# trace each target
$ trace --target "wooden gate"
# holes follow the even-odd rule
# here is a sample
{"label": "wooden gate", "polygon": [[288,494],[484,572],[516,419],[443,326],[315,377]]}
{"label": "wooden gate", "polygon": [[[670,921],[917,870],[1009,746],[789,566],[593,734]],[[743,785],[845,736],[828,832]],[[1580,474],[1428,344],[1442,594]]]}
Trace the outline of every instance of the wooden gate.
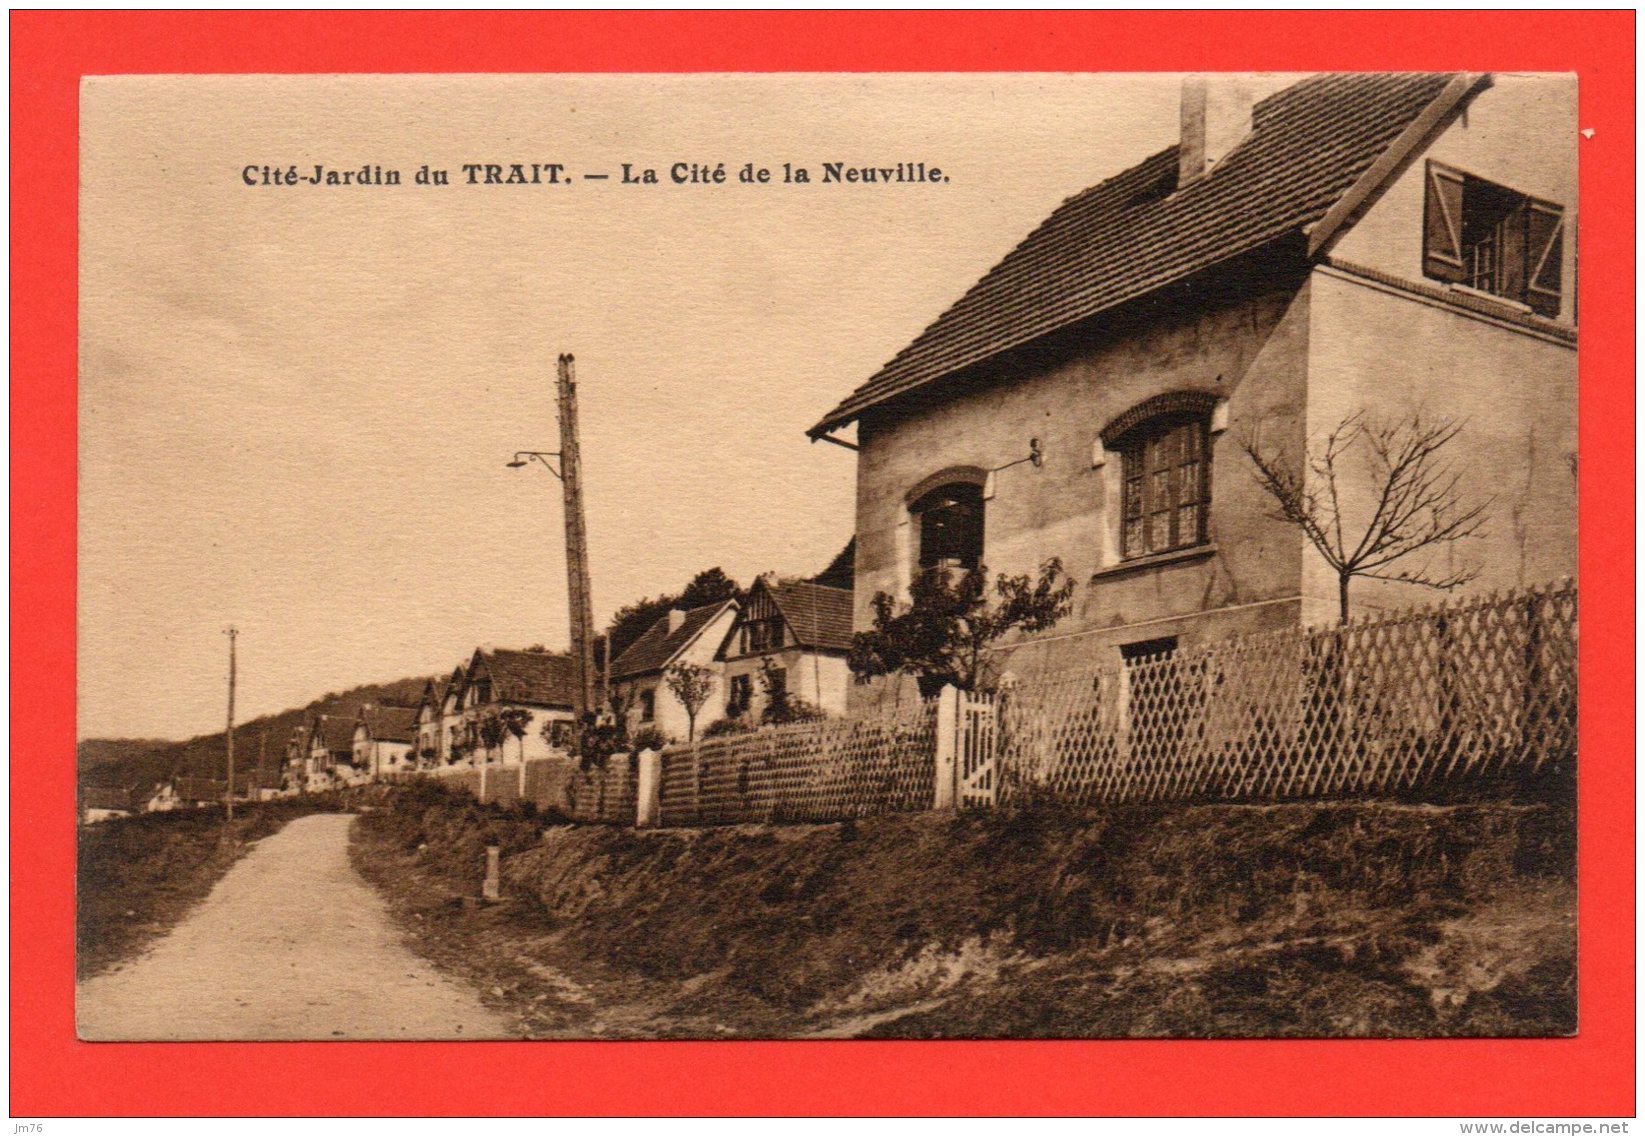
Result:
{"label": "wooden gate", "polygon": [[956,802],[961,808],[994,806],[997,802],[999,789],[999,765],[997,760],[996,709],[993,696],[958,692],[955,753]]}

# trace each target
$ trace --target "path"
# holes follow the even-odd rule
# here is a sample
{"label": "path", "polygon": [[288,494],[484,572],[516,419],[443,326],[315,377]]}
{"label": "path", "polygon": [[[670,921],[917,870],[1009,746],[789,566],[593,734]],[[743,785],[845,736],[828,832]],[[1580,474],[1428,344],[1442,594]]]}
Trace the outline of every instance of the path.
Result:
{"label": "path", "polygon": [[443,976],[403,946],[381,899],[355,872],[348,860],[349,814],[325,814],[296,819],[262,842],[233,866],[199,908],[140,959],[76,986],[77,1030],[83,1040],[200,1040],[459,1039],[512,1037],[502,1018],[487,1010],[468,989]]}

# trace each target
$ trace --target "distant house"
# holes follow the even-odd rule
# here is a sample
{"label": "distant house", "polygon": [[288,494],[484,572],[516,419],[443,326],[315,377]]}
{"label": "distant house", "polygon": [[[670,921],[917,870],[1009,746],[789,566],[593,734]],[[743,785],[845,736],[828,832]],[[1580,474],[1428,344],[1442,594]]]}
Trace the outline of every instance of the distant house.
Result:
{"label": "distant house", "polygon": [[93,785],[83,787],[81,794],[81,818],[83,823],[92,824],[112,819],[126,817],[142,810],[136,786],[105,786]]}
{"label": "distant house", "polygon": [[168,779],[154,784],[147,794],[139,794],[134,800],[143,812],[165,812],[177,808],[180,803],[172,781]]}
{"label": "distant house", "polygon": [[699,709],[695,724],[698,729],[718,716],[725,700],[722,667],[715,657],[735,621],[739,606],[731,599],[691,609],[673,609],[658,620],[618,656],[611,667],[610,682],[631,734],[651,727],[671,739],[686,739],[692,723],[685,707],[673,693],[666,680],[667,669],[678,662],[709,668],[713,673],[708,701]]}
{"label": "distant house", "polygon": [[846,663],[852,636],[852,590],[803,581],[773,582],[761,577],[739,610],[715,656],[724,668],[725,696],[723,710],[725,717],[762,717],[776,692],[796,696],[829,713],[843,713],[851,678]]}
{"label": "distant house", "polygon": [[457,734],[462,722],[462,694],[467,668],[460,663],[453,671],[440,694],[438,725],[437,763],[443,765],[457,761],[461,744]]}
{"label": "distant house", "polygon": [[[542,651],[477,648],[446,699],[447,710],[456,709],[445,724],[449,744],[471,764],[512,764],[566,752],[574,721],[575,668],[571,657]],[[513,717],[522,733],[503,730],[497,725]]]}
{"label": "distant house", "polygon": [[374,779],[386,773],[398,772],[409,768],[417,731],[418,708],[364,703],[357,714],[352,747],[354,768]]}
{"label": "distant house", "polygon": [[440,760],[442,743],[441,719],[446,687],[444,683],[431,679],[425,685],[418,702],[414,708],[414,739],[410,756],[416,766],[429,766]]}
{"label": "distant house", "polygon": [[310,748],[305,774],[306,785],[311,789],[326,789],[363,780],[365,772],[354,768],[354,719],[346,716],[321,714],[314,716],[309,729]]}
{"label": "distant house", "polygon": [[294,792],[303,792],[307,787],[307,775],[310,759],[310,741],[309,724],[303,723],[294,727],[287,745],[287,755],[283,783],[288,790]]}
{"label": "distant house", "polygon": [[182,806],[203,806],[220,804],[224,800],[226,781],[194,776],[179,776],[172,780],[177,801]]}

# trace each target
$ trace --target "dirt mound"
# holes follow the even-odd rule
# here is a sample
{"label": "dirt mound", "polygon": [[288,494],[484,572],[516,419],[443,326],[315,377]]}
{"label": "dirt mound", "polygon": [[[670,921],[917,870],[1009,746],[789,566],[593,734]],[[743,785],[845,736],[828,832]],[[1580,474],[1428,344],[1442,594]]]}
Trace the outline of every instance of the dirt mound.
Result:
{"label": "dirt mound", "polygon": [[507,908],[445,921],[442,935],[460,940],[483,923],[489,951],[549,963],[555,976],[650,985],[655,999],[730,1023],[732,1033],[976,1037],[1565,1034],[1575,1030],[1574,823],[1560,806],[1477,804],[1438,807],[1383,803],[1133,807],[1081,812],[1043,808],[915,815],[833,825],[656,831],[547,824],[528,812],[485,809],[432,787],[415,787],[360,822],[364,845],[459,894],[478,893],[486,843],[501,844]]}

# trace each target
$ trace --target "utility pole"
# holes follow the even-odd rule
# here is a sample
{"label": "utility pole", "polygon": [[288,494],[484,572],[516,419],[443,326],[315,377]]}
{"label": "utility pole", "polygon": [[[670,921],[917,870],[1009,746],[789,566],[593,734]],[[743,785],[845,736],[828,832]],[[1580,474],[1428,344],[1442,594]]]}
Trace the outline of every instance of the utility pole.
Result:
{"label": "utility pole", "polygon": [[557,396],[561,446],[559,452],[517,451],[507,466],[518,470],[536,460],[562,482],[571,645],[575,676],[573,699],[576,730],[580,731],[585,717],[593,711],[595,679],[590,580],[582,488],[574,357],[569,352],[558,356]]}
{"label": "utility pole", "polygon": [[593,637],[589,570],[581,474],[574,357],[567,352],[558,357],[558,396],[561,445],[560,468],[564,502],[571,647],[576,669],[575,713],[578,730],[594,706]]}
{"label": "utility pole", "polygon": [[236,652],[237,628],[232,625],[225,630],[229,640],[229,668],[226,741],[227,759],[227,782],[225,796],[226,820],[233,821],[234,759],[234,716],[236,681]]}

